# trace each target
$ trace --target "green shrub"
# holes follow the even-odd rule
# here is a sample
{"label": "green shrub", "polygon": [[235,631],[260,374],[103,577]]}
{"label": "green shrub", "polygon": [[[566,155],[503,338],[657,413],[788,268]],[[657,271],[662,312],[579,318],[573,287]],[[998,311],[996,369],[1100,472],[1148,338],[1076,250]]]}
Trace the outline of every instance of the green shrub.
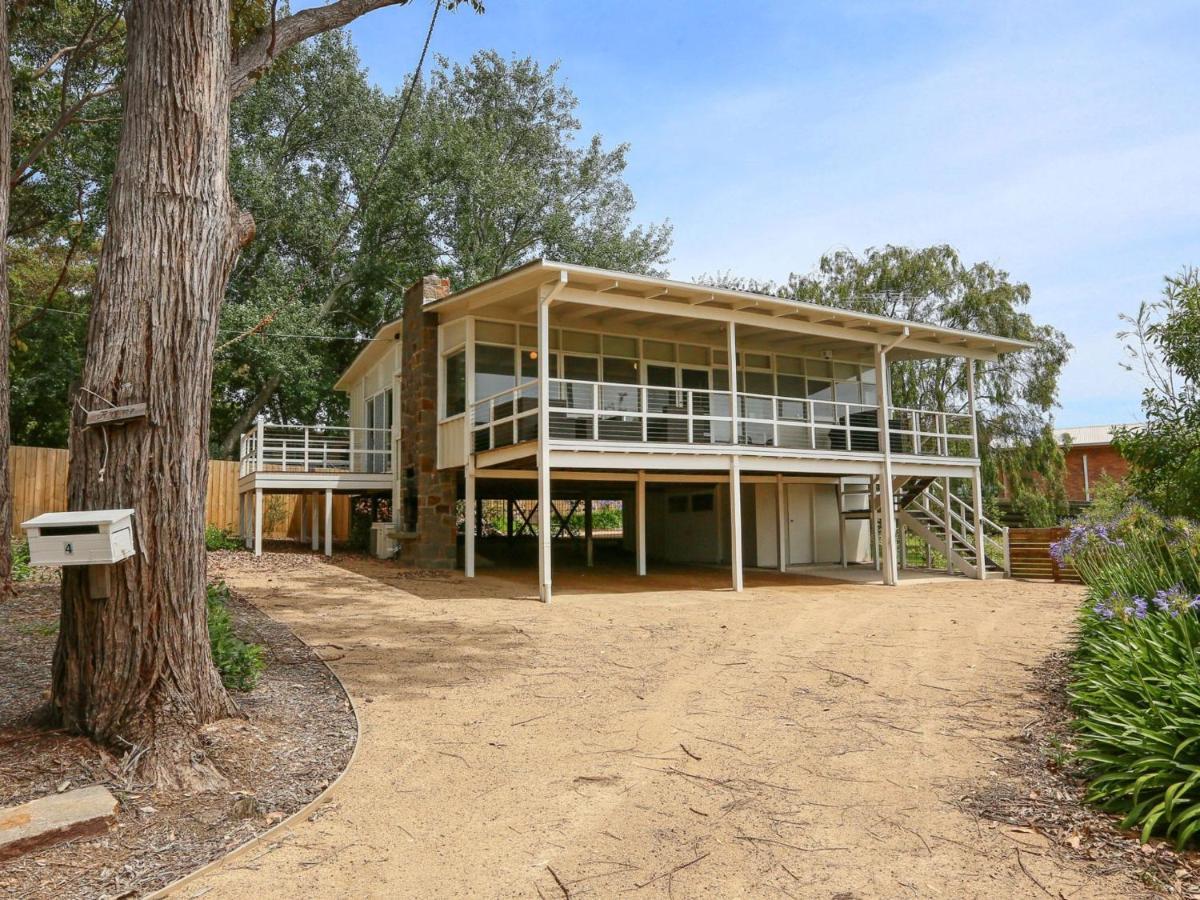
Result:
{"label": "green shrub", "polygon": [[213,657],[223,682],[228,689],[248,692],[256,685],[265,665],[262,645],[246,643],[234,633],[232,620],[227,607],[229,589],[222,581],[208,585],[207,598],[208,628]]}
{"label": "green shrub", "polygon": [[206,547],[208,551],[237,550],[244,550],[244,545],[240,538],[231,531],[220,528],[215,525],[210,524],[206,526],[205,535]]}
{"label": "green shrub", "polygon": [[1132,504],[1115,524],[1077,526],[1053,551],[1075,565],[1088,587],[1089,601],[1082,615],[1079,645],[1073,660],[1073,678],[1069,691],[1078,739],[1077,758],[1083,762],[1090,782],[1087,795],[1091,801],[1123,816],[1122,827],[1141,827],[1143,841],[1162,833],[1181,847],[1194,841],[1200,829],[1200,668],[1196,659],[1200,641],[1200,526],[1180,520],[1164,521],[1140,504]]}
{"label": "green shrub", "polygon": [[24,539],[13,540],[11,546],[11,573],[13,581],[22,581],[27,580],[33,575],[33,569],[30,563],[30,556],[28,542]]}

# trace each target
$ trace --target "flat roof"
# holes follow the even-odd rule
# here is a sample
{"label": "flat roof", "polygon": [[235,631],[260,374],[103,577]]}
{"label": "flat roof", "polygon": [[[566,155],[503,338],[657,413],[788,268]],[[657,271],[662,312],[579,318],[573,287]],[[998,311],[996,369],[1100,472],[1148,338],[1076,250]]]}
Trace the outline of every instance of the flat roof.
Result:
{"label": "flat roof", "polygon": [[[987,358],[1031,348],[1031,342],[823,305],[657,277],[538,259],[438,300],[425,301],[424,309],[441,313],[455,312],[538,288],[542,284],[565,278],[567,286],[600,293],[596,301],[601,307],[606,296],[614,305],[655,301],[653,309],[646,308],[647,315],[657,311],[686,318],[720,310],[735,313],[754,326],[769,329],[784,322],[805,323],[830,338],[887,344],[909,332],[894,358],[917,358],[944,355],[960,355]],[[361,373],[378,359],[401,325],[400,318],[383,325],[333,386],[347,392]]]}

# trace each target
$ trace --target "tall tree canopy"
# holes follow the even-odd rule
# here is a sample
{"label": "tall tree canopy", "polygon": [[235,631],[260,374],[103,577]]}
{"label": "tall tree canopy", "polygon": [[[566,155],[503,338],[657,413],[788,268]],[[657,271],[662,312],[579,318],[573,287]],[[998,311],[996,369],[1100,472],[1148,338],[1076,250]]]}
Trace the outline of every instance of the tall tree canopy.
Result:
{"label": "tall tree canopy", "polygon": [[[404,286],[433,270],[450,276],[456,288],[467,287],[538,256],[647,273],[661,272],[671,245],[670,225],[633,226],[634,195],[622,178],[629,146],[606,149],[599,135],[581,141],[577,98],[559,79],[557,67],[480,51],[466,65],[439,58],[426,82],[418,84],[398,142],[368,197],[379,151],[403,104],[403,91],[388,95],[371,86],[347,37],[333,32],[294,50],[234,106],[232,184],[241,205],[254,213],[259,232],[232,275],[222,321],[226,334],[255,333],[219,348],[214,385],[213,453],[234,454],[240,434],[260,412],[277,421],[329,421],[344,416],[343,402],[329,388],[357,350],[356,341],[399,314]],[[351,204],[359,205],[352,227],[339,245]]]}
{"label": "tall tree canopy", "polygon": [[1189,267],[1176,276],[1167,278],[1160,301],[1142,304],[1137,315],[1125,318],[1131,327],[1121,333],[1133,363],[1140,367],[1146,381],[1142,404],[1145,422],[1141,427],[1119,429],[1113,444],[1132,465],[1129,481],[1134,491],[1166,515],[1200,516],[1200,270]]}
{"label": "tall tree canopy", "polygon": [[[1051,429],[1053,411],[1057,403],[1058,380],[1071,348],[1063,333],[1050,326],[1036,323],[1026,310],[1032,292],[1026,283],[1012,281],[1008,273],[985,262],[965,264],[955,249],[945,244],[916,249],[890,245],[856,254],[846,249],[823,256],[812,273],[790,275],[785,284],[721,275],[709,280],[727,286],[882,315],[993,334],[1034,342],[1033,349],[1000,357],[998,361],[976,366],[978,413],[986,491],[993,498],[1004,481],[1027,516],[1043,522],[1064,511],[1063,460]],[[894,401],[898,405],[963,412],[967,407],[966,370],[959,360],[947,358],[895,363],[891,368]]]}

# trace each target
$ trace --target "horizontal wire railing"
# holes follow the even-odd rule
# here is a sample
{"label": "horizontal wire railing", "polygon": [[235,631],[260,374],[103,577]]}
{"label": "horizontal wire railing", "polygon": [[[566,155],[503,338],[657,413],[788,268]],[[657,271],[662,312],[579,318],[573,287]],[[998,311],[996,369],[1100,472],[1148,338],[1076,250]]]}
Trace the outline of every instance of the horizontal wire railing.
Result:
{"label": "horizontal wire railing", "polygon": [[275,424],[262,423],[241,436],[241,475],[257,472],[334,473],[391,473],[391,429]]}

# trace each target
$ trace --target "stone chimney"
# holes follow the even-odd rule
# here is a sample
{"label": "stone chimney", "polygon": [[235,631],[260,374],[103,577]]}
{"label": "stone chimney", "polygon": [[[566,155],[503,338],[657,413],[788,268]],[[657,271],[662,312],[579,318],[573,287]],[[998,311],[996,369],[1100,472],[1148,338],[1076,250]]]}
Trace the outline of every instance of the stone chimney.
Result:
{"label": "stone chimney", "polygon": [[403,353],[400,409],[401,449],[396,472],[400,560],[410,565],[432,568],[453,568],[457,563],[457,511],[459,469],[437,469],[438,397],[437,315],[424,310],[425,305],[448,296],[451,292],[449,279],[428,274],[405,292],[402,333]]}

